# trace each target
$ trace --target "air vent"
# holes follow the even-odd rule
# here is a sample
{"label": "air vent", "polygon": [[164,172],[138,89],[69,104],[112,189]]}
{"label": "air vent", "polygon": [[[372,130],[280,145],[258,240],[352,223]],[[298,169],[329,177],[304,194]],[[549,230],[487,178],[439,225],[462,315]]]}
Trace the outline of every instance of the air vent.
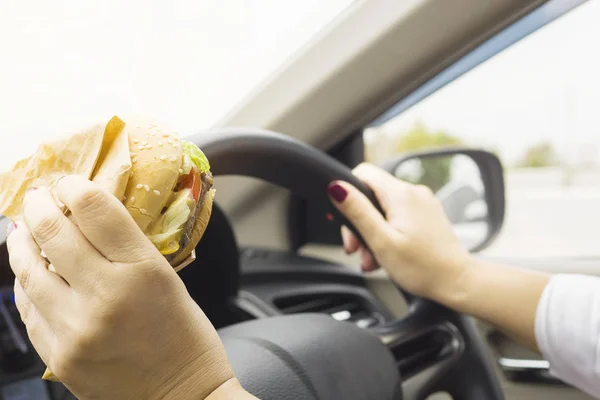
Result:
{"label": "air vent", "polygon": [[312,313],[320,313],[327,314],[339,321],[343,321],[352,322],[362,328],[368,328],[384,322],[383,317],[378,313],[361,297],[350,294],[331,294],[322,293],[318,294],[300,295],[277,298],[274,302],[275,306],[284,314]]}
{"label": "air vent", "polygon": [[400,342],[391,346],[392,352],[396,359],[399,370],[403,379],[407,379],[415,375],[424,370],[428,367],[441,361],[453,355],[457,350],[456,344],[450,331],[444,328],[439,328],[435,328],[406,340],[404,339]]}

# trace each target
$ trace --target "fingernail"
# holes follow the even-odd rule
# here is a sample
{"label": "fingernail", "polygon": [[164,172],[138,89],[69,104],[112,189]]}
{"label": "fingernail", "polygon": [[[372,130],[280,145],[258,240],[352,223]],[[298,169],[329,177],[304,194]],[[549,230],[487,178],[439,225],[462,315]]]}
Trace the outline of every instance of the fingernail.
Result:
{"label": "fingernail", "polygon": [[331,183],[328,187],[328,192],[331,197],[336,201],[340,203],[344,201],[347,197],[348,193],[345,188],[343,188],[340,184],[336,183]]}
{"label": "fingernail", "polygon": [[17,224],[11,221],[7,226],[6,231],[6,237],[7,237],[17,228]]}

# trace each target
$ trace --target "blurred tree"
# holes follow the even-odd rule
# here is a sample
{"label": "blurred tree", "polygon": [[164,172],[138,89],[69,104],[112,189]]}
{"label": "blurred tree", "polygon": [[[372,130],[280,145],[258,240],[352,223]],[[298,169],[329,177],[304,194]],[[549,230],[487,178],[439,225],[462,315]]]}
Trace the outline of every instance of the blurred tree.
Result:
{"label": "blurred tree", "polygon": [[[455,146],[462,144],[462,139],[443,131],[429,131],[422,123],[417,122],[409,131],[401,134],[391,136],[391,143],[387,144],[386,158],[396,155],[416,151]],[[450,180],[450,168],[453,157],[433,157],[420,160],[420,171],[416,174],[413,172],[405,175],[397,176],[410,182],[426,185],[435,192],[444,186]]]}
{"label": "blurred tree", "polygon": [[522,158],[518,161],[517,166],[520,167],[532,168],[556,166],[560,166],[560,161],[558,156],[551,143],[547,142],[542,142],[528,148]]}
{"label": "blurred tree", "polygon": [[446,132],[442,131],[433,132],[427,129],[421,122],[417,122],[412,129],[405,133],[397,136],[396,142],[394,147],[395,153],[402,153],[411,151],[445,147],[452,146],[456,146],[462,144],[462,141],[457,137]]}

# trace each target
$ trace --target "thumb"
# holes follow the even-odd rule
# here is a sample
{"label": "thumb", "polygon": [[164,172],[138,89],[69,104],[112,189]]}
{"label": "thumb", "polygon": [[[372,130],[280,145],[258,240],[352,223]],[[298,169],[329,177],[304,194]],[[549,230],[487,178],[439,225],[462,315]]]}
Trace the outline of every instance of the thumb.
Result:
{"label": "thumb", "polygon": [[366,196],[352,185],[346,182],[340,181],[334,181],[328,187],[328,191],[332,202],[345,217],[354,225],[366,242],[369,248],[376,253],[381,249],[387,246],[395,232],[387,222],[382,214],[377,210]]}

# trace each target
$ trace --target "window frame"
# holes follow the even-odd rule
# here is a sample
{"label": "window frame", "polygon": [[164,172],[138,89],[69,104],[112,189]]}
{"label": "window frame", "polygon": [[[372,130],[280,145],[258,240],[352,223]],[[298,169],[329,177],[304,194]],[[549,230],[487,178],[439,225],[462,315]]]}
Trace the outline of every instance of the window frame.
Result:
{"label": "window frame", "polygon": [[447,85],[514,44],[587,2],[590,0],[550,0],[519,19],[491,37],[437,74],[432,78],[395,104],[365,127],[365,129],[378,127],[409,109]]}

